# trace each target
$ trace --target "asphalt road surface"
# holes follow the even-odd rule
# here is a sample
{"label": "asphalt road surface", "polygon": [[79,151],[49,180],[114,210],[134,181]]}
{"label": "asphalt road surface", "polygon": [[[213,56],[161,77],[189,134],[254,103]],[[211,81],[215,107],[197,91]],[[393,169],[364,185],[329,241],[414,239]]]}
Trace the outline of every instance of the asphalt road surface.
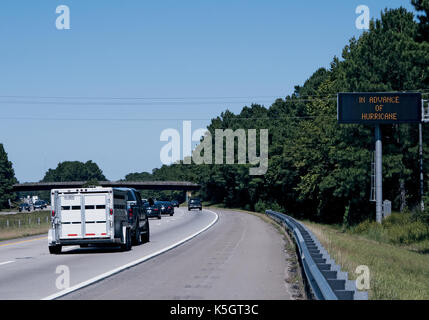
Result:
{"label": "asphalt road surface", "polygon": [[[160,220],[150,220],[151,232],[151,241],[126,252],[113,248],[91,248],[65,247],[62,255],[49,255],[47,247],[47,237],[40,236],[4,242],[0,242],[0,299],[32,299],[57,298],[65,292],[58,284],[65,284],[58,280],[64,276],[64,266],[68,269],[70,288],[82,288],[61,297],[66,299],[291,299],[290,291],[285,279],[288,266],[282,238],[274,228],[257,217],[243,213],[219,210],[188,211],[180,208],[173,217],[165,216]],[[179,246],[187,238],[192,238]]]}

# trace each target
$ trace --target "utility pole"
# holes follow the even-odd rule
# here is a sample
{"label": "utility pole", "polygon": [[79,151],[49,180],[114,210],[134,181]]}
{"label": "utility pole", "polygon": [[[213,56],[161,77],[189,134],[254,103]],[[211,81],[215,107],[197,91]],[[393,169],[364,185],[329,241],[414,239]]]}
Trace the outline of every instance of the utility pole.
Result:
{"label": "utility pole", "polygon": [[383,215],[382,209],[382,203],[383,199],[382,192],[382,146],[381,133],[381,129],[379,123],[375,127],[375,155],[376,189],[376,221],[381,224]]}

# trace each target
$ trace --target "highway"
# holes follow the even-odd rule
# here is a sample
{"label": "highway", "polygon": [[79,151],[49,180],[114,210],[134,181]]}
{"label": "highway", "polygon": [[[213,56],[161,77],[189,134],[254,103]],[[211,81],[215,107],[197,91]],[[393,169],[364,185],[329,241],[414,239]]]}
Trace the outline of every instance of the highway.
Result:
{"label": "highway", "polygon": [[[150,219],[151,241],[126,252],[113,248],[94,248],[65,247],[62,255],[49,255],[47,248],[47,238],[43,236],[0,242],[0,299],[152,299],[291,299],[290,289],[285,281],[288,265],[282,237],[274,228],[257,217],[248,214],[226,210],[218,210],[188,211],[182,208],[176,208],[174,217],[165,216],[160,220]],[[70,276],[70,290],[63,290],[56,287],[57,279],[62,275],[55,272],[58,266],[67,266]]]}

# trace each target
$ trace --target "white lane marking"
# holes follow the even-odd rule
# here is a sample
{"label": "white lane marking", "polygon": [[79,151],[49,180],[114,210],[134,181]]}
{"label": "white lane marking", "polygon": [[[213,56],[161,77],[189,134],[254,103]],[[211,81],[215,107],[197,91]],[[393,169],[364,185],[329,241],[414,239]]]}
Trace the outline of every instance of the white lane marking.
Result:
{"label": "white lane marking", "polygon": [[205,210],[215,215],[214,220],[207,226],[203,228],[195,233],[167,247],[150,254],[131,262],[107,272],[78,284],[69,288],[41,299],[42,300],[53,300],[63,296],[77,290],[109,277],[126,269],[134,266],[145,261],[157,256],[174,248],[186,242],[195,237],[201,233],[205,231],[215,224],[218,220],[218,215],[214,212],[210,210]]}
{"label": "white lane marking", "polygon": [[14,262],[16,261],[5,261],[7,262],[2,262],[1,261],[0,266],[3,265],[9,264]]}

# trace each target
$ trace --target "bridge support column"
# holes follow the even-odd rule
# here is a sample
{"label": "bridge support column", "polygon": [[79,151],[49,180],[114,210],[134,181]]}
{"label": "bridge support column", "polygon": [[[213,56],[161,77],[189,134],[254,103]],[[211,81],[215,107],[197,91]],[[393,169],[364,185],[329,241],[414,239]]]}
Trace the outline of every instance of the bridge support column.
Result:
{"label": "bridge support column", "polygon": [[186,191],[186,201],[188,204],[190,197],[191,199],[192,194],[191,191]]}

